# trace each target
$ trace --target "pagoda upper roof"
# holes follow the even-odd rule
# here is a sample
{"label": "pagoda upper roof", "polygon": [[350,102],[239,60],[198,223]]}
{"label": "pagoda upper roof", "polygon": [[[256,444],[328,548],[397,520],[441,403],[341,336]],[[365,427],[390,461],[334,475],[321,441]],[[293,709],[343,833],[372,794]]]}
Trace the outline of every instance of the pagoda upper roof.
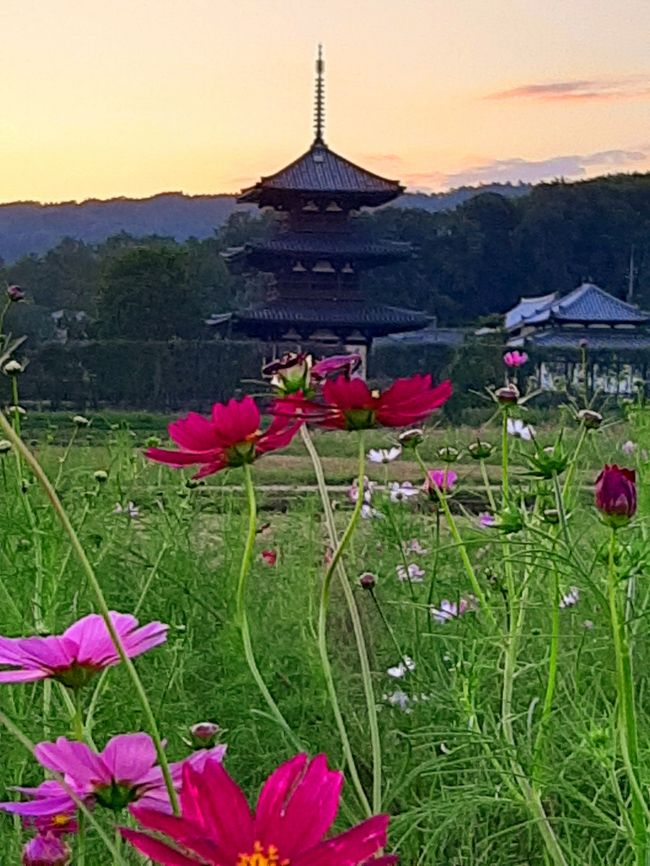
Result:
{"label": "pagoda upper roof", "polygon": [[578,324],[611,325],[637,325],[650,322],[650,314],[642,310],[636,305],[622,301],[591,282],[586,282],[561,298],[555,293],[537,298],[522,298],[519,304],[506,314],[506,329],[512,331],[526,326],[550,324],[554,322],[564,325],[574,323]]}
{"label": "pagoda upper roof", "polygon": [[251,241],[242,246],[229,249],[223,255],[226,260],[233,263],[248,258],[253,261],[263,258],[290,258],[295,257],[355,260],[365,260],[378,263],[408,258],[413,252],[410,243],[375,239],[358,232],[351,231],[341,232],[308,232],[286,231],[265,239]]}
{"label": "pagoda upper roof", "polygon": [[403,192],[404,188],[398,181],[386,179],[359,166],[332,151],[323,142],[315,141],[308,151],[284,168],[272,175],[263,177],[253,186],[242,191],[238,201],[267,206],[284,201],[288,194],[319,197],[323,196],[342,197],[349,199],[352,205],[379,205],[392,200]]}

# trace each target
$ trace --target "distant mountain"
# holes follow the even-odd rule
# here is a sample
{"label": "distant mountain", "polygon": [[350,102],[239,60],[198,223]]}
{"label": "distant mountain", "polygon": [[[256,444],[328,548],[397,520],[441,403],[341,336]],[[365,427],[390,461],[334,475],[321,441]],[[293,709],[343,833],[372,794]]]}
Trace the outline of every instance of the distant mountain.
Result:
{"label": "distant mountain", "polygon": [[[153,234],[170,237],[182,242],[189,237],[206,238],[224,223],[235,210],[247,210],[250,206],[237,205],[235,195],[204,195],[192,196],[173,192],[160,194],[144,199],[117,198],[106,200],[90,199],[80,203],[70,202],[43,204],[36,202],[21,202],[0,204],[0,258],[9,264],[27,254],[41,254],[55,246],[66,236],[90,243],[100,242],[112,235],[123,232],[139,237]],[[524,196],[531,189],[530,185],[494,184],[476,187],[464,187],[444,193],[408,193],[398,199],[392,206],[424,209],[430,212],[450,210],[481,193],[495,192],[508,197]]]}

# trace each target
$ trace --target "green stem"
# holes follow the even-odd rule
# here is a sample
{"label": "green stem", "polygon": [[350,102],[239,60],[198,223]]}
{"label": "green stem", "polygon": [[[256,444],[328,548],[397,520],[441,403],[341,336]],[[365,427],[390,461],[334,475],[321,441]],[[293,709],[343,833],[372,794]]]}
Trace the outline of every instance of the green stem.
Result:
{"label": "green stem", "polygon": [[70,452],[73,446],[78,433],[78,428],[76,425],[69,439],[63,455],[59,460],[59,464],[56,477],[54,484],[55,489],[57,489],[59,485],[65,464],[68,458]]}
{"label": "green stem", "polygon": [[126,652],[120,636],[115,629],[104,593],[81,543],[53,487],[44,471],[34,456],[6,419],[4,413],[0,412],[0,427],[33,472],[42,487],[65,531],[84,571],[96,598],[97,604],[112,642],[131,679],[134,689],[142,708],[152,737],[172,808],[175,814],[178,814],[178,802],[162,740],[154,714],[135,666]]}
{"label": "green stem", "polygon": [[634,847],[637,866],[647,866],[647,839],[645,799],[640,782],[636,712],[631,656],[628,645],[625,624],[620,615],[620,603],[615,561],[617,540],[616,530],[612,527],[608,553],[608,596],[616,665],[616,671],[618,730],[623,762],[631,790],[631,815],[634,834]]}
{"label": "green stem", "polygon": [[398,659],[401,661],[404,657],[404,653],[402,650],[391,626],[385,615],[383,610],[375,593],[374,589],[370,589],[369,591],[383,624],[397,652]]}
{"label": "green stem", "polygon": [[[337,573],[345,598],[353,628],[360,666],[366,704],[373,759],[373,810],[376,814],[381,810],[382,772],[382,758],[377,709],[373,686],[368,653],[365,637],[355,597],[343,563],[339,558],[336,568]],[[328,493],[322,465],[306,425],[301,426],[301,435],[313,465],[323,509],[327,531],[332,549],[336,550],[339,544],[334,515]],[[364,490],[362,473],[360,491]]]}
{"label": "green stem", "polygon": [[[330,701],[336,722],[350,776],[362,806],[368,815],[373,813],[359,777],[344,719],[340,708],[327,647],[327,617],[332,579],[342,555],[349,543],[360,516],[363,500],[365,470],[365,452],[363,436],[360,432],[359,437],[359,464],[357,498],[350,520],[333,554],[322,583],[318,619],[318,645],[323,672]],[[381,761],[381,752],[379,742],[375,743],[371,728],[371,735],[373,750],[373,807],[378,799],[381,805],[381,786],[377,795],[375,788],[377,777],[381,783],[381,777],[376,774],[377,763],[374,759],[378,755]],[[380,811],[380,806],[374,810]]]}
{"label": "green stem", "polygon": [[[468,555],[466,547],[449,507],[445,494],[436,485],[432,485],[435,490],[439,503],[445,515],[446,521],[474,593],[480,605],[480,609],[484,611],[490,622],[490,626],[495,632],[500,633],[500,628],[492,611],[488,604],[487,599],[479,583]],[[414,454],[424,474],[424,479],[428,478],[428,469],[416,447]]]}
{"label": "green stem", "polygon": [[479,462],[480,464],[480,469],[490,508],[493,514],[495,513],[497,508],[491,484],[489,478],[485,462],[482,458]]}
{"label": "green stem", "polygon": [[257,513],[256,500],[251,471],[249,464],[244,464],[243,468],[244,476],[244,483],[247,499],[249,520],[245,547],[241,562],[236,594],[236,601],[237,621],[241,632],[245,657],[252,676],[266,702],[273,717],[291,742],[294,747],[301,749],[300,743],[287,722],[272,696],[261,674],[254,655],[246,609],[246,591],[255,542]]}
{"label": "green stem", "polygon": [[504,506],[508,504],[509,494],[509,447],[508,428],[507,424],[509,416],[508,409],[504,407],[502,415],[502,497]]}
{"label": "green stem", "polygon": [[583,447],[586,437],[587,429],[583,423],[580,434],[570,465],[569,465],[562,490],[562,500],[566,509],[569,494],[572,490],[573,482],[577,466],[577,461]]}

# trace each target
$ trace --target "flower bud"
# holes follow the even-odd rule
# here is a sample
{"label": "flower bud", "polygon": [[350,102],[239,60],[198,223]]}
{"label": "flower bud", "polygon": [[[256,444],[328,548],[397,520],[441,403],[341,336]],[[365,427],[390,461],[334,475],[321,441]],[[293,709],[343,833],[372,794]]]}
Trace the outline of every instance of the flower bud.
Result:
{"label": "flower bud", "polygon": [[362,588],[366,590],[370,590],[374,589],[377,581],[377,576],[370,572],[364,572],[359,579],[359,583]]}
{"label": "flower bud", "polygon": [[495,396],[498,402],[502,404],[517,404],[520,397],[520,391],[514,383],[509,383],[508,385],[498,388],[495,392]]}
{"label": "flower bud", "polygon": [[22,373],[24,368],[21,363],[14,359],[7,362],[3,368],[4,374],[9,376],[16,375]]}
{"label": "flower bud", "polygon": [[191,737],[191,745],[197,748],[209,748],[215,744],[221,729],[219,725],[212,722],[207,721],[196,723],[189,728],[189,732]]}
{"label": "flower bud", "polygon": [[577,419],[583,424],[586,429],[598,429],[601,425],[604,417],[599,413],[595,411],[587,409],[583,409],[578,412]]}
{"label": "flower bud", "polygon": [[11,442],[3,438],[0,442],[0,454],[5,454],[9,452],[12,448]]}
{"label": "flower bud", "polygon": [[614,527],[625,525],[635,514],[637,507],[636,475],[634,470],[614,465],[606,465],[598,476],[595,485],[595,505],[609,524]]}
{"label": "flower bud", "polygon": [[449,446],[442,446],[438,451],[438,456],[441,461],[448,463],[453,463],[457,461],[460,455],[459,450],[453,447]]}
{"label": "flower bud", "polygon": [[519,352],[518,349],[504,353],[503,360],[506,366],[513,368],[517,368],[524,365],[528,360],[528,356],[526,352]]}
{"label": "flower bud", "polygon": [[67,866],[70,862],[71,853],[69,847],[57,836],[50,833],[38,835],[28,841],[23,850],[22,861],[23,866]]}
{"label": "flower bud", "polygon": [[190,490],[205,486],[206,484],[205,479],[196,479],[191,477],[185,480],[185,487]]}
{"label": "flower bud", "polygon": [[148,437],[145,441],[145,446],[149,448],[158,447],[161,445],[161,439],[157,436],[153,435]]}
{"label": "flower bud", "polygon": [[265,365],[262,369],[262,375],[271,379],[271,385],[279,392],[285,395],[300,392],[307,393],[310,386],[310,373],[312,366],[312,356],[307,353],[295,353],[287,352],[279,358]]}
{"label": "flower bud", "polygon": [[542,519],[547,523],[551,525],[555,525],[559,524],[560,520],[560,512],[555,508],[546,508],[542,513]]}
{"label": "flower bud", "polygon": [[97,483],[105,483],[108,479],[108,473],[104,470],[96,470],[94,474],[94,478]]}
{"label": "flower bud", "polygon": [[494,449],[490,442],[478,440],[472,443],[468,447],[468,451],[471,458],[477,460],[483,460],[490,457]]}
{"label": "flower bud", "polygon": [[6,291],[9,300],[13,302],[18,302],[24,300],[25,294],[21,287],[17,285],[9,285]]}
{"label": "flower bud", "polygon": [[417,448],[424,440],[424,431],[420,428],[414,428],[402,432],[398,437],[399,444],[404,448]]}
{"label": "flower bud", "polygon": [[566,468],[569,462],[569,456],[564,450],[559,440],[554,446],[549,446],[537,451],[533,456],[527,458],[530,470],[533,475],[540,478],[550,479],[554,476],[562,474]]}
{"label": "flower bud", "polygon": [[89,426],[90,422],[85,416],[80,415],[76,415],[71,419],[75,425],[80,428]]}

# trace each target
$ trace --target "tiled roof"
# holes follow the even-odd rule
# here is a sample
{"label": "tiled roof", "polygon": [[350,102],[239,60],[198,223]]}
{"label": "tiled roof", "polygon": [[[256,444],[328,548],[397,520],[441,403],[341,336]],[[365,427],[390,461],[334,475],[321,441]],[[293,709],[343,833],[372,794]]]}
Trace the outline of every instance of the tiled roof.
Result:
{"label": "tiled roof", "polygon": [[403,188],[397,181],[389,180],[366,170],[338,155],[322,144],[315,143],[308,151],[293,162],[273,175],[262,177],[258,183],[242,192],[239,202],[260,202],[264,195],[273,191],[295,191],[310,194],[342,194],[369,196],[378,203],[390,200],[403,192]]}
{"label": "tiled roof", "polygon": [[544,309],[552,302],[558,298],[558,293],[554,292],[543,296],[533,297],[522,297],[517,305],[506,313],[505,322],[506,329],[510,330],[518,325],[529,316]]}
{"label": "tiled roof", "polygon": [[339,326],[374,329],[378,327],[385,333],[396,331],[423,328],[428,322],[428,317],[424,314],[416,311],[379,304],[369,304],[362,301],[285,301],[279,300],[233,313],[233,319],[242,323],[254,322],[284,325],[290,326],[307,324],[316,328],[332,326]]}
{"label": "tiled roof", "polygon": [[289,255],[294,254],[332,256],[350,258],[357,256],[396,258],[408,257],[411,253],[411,247],[409,243],[375,240],[350,232],[343,233],[339,235],[331,233],[285,232],[267,239],[251,242],[245,246],[251,252],[266,252]]}
{"label": "tiled roof", "polygon": [[[543,299],[526,299],[526,303],[530,305],[530,310],[511,325],[507,325],[508,319],[517,309],[511,310],[506,317],[506,327],[510,330],[523,325],[538,325],[554,321],[566,323],[640,324],[650,320],[650,315],[636,306],[625,302],[608,293],[592,283],[584,283],[564,297],[551,299],[544,304]],[[533,304],[535,300],[540,301],[540,306]]]}
{"label": "tiled roof", "polygon": [[390,335],[378,341],[376,346],[390,346],[399,345],[416,347],[433,345],[459,347],[465,342],[466,332],[460,329],[450,328],[439,328],[434,324],[417,331],[396,333]]}
{"label": "tiled roof", "polygon": [[579,350],[581,346],[581,341],[586,340],[587,348],[594,351],[602,350],[617,351],[621,352],[650,349],[650,333],[633,329],[598,328],[600,329],[583,328],[568,330],[552,329],[531,334],[525,340],[525,345],[548,349],[572,349]]}

